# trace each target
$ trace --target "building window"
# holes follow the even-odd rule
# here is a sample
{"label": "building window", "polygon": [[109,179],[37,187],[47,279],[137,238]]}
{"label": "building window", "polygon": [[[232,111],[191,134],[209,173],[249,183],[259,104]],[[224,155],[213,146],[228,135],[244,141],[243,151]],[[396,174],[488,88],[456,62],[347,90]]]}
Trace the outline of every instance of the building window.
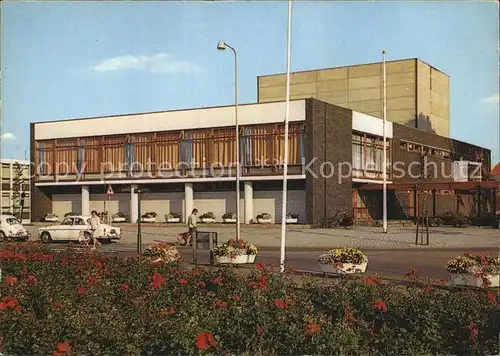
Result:
{"label": "building window", "polygon": [[193,141],[190,133],[186,133],[185,132],[184,137],[180,142],[179,159],[179,163],[181,167],[186,168],[192,168],[194,164],[193,159],[194,161],[193,154]]}
{"label": "building window", "polygon": [[301,159],[300,163],[305,162],[305,133],[303,130],[300,134],[300,159]]}
{"label": "building window", "polygon": [[125,164],[126,167],[128,172],[132,171],[135,160],[135,138],[132,136],[128,135],[124,146]]}
{"label": "building window", "polygon": [[78,171],[77,174],[80,175],[84,173],[85,167],[85,139],[81,139],[79,145],[78,144],[77,161],[77,167]]}
{"label": "building window", "polygon": [[43,175],[44,175],[48,174],[47,157],[46,147],[45,143],[38,143],[38,163],[37,161],[38,169],[38,174]]}
{"label": "building window", "polygon": [[[352,160],[353,176],[359,178],[382,179],[383,165],[383,140],[378,137],[361,134],[354,134],[352,137]],[[387,173],[390,178],[391,145],[389,139],[386,143],[387,147],[387,152],[386,150],[388,168]]]}
{"label": "building window", "polygon": [[243,135],[239,138],[240,154],[240,164],[244,166],[251,166],[252,164],[251,154],[252,152],[251,131],[251,127],[244,127],[242,131],[243,131]]}
{"label": "building window", "polygon": [[406,150],[404,151],[408,150],[408,143],[406,142],[401,141],[400,144],[400,149],[402,150]]}

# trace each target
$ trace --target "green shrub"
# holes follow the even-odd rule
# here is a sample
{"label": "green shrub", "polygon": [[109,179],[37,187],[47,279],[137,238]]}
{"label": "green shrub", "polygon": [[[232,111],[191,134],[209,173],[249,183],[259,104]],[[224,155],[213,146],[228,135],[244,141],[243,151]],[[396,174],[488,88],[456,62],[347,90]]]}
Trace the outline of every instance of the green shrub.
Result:
{"label": "green shrub", "polygon": [[470,220],[466,216],[461,213],[457,213],[447,212],[439,216],[440,220],[442,221],[443,225],[450,225],[454,227],[466,227],[470,225]]}
{"label": "green shrub", "polygon": [[10,355],[51,354],[69,351],[75,355],[154,355],[211,353],[215,354],[282,355],[300,354],[357,355],[397,355],[442,354],[471,355],[496,353],[499,347],[500,307],[494,295],[486,290],[438,290],[415,279],[408,288],[384,283],[375,276],[342,278],[338,283],[322,279],[305,279],[299,286],[290,273],[281,275],[261,265],[246,274],[237,268],[207,269],[189,268],[177,262],[169,264],[154,264],[134,258],[128,259],[89,253],[77,254],[70,250],[55,254],[29,244],[25,245],[10,245],[0,255],[3,277],[0,306],[0,323],[1,353]]}

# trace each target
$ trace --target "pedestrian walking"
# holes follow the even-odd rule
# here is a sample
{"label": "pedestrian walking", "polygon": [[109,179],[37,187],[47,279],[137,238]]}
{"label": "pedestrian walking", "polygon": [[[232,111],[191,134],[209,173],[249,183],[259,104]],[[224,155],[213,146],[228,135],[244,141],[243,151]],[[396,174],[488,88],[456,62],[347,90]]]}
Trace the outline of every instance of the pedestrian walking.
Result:
{"label": "pedestrian walking", "polygon": [[100,228],[100,220],[96,211],[95,210],[91,213],[92,215],[90,221],[90,225],[92,234],[93,242],[93,249],[96,249],[97,244],[98,246],[98,242],[97,240]]}

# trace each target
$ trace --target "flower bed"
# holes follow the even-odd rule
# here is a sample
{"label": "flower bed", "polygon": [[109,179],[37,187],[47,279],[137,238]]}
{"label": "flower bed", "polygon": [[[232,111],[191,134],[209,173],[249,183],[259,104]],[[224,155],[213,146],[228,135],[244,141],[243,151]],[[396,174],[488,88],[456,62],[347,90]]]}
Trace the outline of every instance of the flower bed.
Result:
{"label": "flower bed", "polygon": [[498,287],[500,283],[499,272],[500,274],[500,259],[487,254],[479,255],[473,255],[469,253],[464,253],[463,255],[449,261],[447,264],[446,268],[448,272],[452,273],[451,280],[453,284],[479,287],[486,286]]}
{"label": "flower bed", "polygon": [[0,321],[1,353],[8,355],[43,355],[62,354],[123,355],[210,354],[289,355],[296,354],[397,355],[458,354],[463,355],[496,354],[498,350],[498,323],[500,319],[500,306],[492,293],[482,289],[460,290],[438,290],[425,285],[413,284],[406,290],[399,286],[384,283],[375,277],[342,279],[335,284],[321,279],[306,279],[299,287],[289,273],[274,273],[262,266],[248,273],[233,268],[213,269],[190,269],[178,263],[156,264],[145,263],[135,258],[125,259],[93,253],[75,254],[70,251],[51,255],[48,249],[31,244],[7,245],[10,250],[0,252],[3,277],[0,304]]}
{"label": "flower bed", "polygon": [[329,251],[319,256],[319,265],[322,271],[326,273],[339,274],[343,274],[364,273],[366,270],[368,261],[367,257],[360,249],[354,248],[337,248]]}
{"label": "flower bed", "polygon": [[152,262],[156,263],[157,262],[169,263],[174,262],[182,260],[180,254],[176,247],[165,243],[159,243],[154,245],[150,246],[143,252],[143,256],[147,258]]}
{"label": "flower bed", "polygon": [[258,250],[256,246],[243,240],[239,239],[230,239],[221,245],[216,247],[213,251],[213,255],[217,263],[228,263],[237,264],[254,263],[256,255],[258,254]]}

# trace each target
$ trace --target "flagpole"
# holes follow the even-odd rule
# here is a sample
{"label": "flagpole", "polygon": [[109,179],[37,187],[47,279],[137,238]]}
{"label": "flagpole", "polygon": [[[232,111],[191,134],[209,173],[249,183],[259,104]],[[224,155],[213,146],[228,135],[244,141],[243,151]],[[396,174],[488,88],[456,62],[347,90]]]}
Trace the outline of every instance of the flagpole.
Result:
{"label": "flagpole", "polygon": [[383,63],[383,232],[387,234],[387,155],[386,151],[387,149],[386,142],[387,144],[386,131],[387,109],[387,96],[386,89],[387,85],[386,74],[386,51],[382,49]]}
{"label": "flagpole", "polygon": [[287,77],[286,86],[285,120],[284,151],[283,183],[282,210],[281,235],[280,267],[280,270],[283,274],[285,266],[285,255],[286,233],[286,218],[287,210],[286,212],[287,200],[287,185],[288,163],[288,155],[289,145],[288,141],[289,121],[290,81],[291,46],[292,14],[292,0],[288,0],[288,22],[287,45],[287,58],[286,73]]}

